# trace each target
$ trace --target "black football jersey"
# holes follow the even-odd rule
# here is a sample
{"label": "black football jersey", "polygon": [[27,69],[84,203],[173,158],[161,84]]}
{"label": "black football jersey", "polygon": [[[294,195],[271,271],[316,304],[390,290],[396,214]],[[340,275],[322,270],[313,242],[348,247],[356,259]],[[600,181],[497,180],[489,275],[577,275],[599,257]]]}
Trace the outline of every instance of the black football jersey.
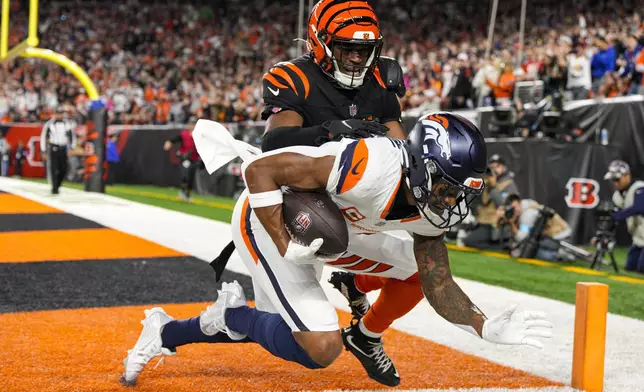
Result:
{"label": "black football jersey", "polygon": [[265,120],[271,115],[284,110],[291,110],[300,114],[304,120],[303,127],[317,126],[328,120],[344,120],[353,118],[384,123],[391,121],[400,121],[401,114],[398,100],[394,91],[387,90],[381,78],[377,67],[366,75],[362,86],[356,89],[344,89],[336,85],[307,54],[290,61],[278,63],[269,70],[263,77],[263,97],[265,105],[261,118]]}

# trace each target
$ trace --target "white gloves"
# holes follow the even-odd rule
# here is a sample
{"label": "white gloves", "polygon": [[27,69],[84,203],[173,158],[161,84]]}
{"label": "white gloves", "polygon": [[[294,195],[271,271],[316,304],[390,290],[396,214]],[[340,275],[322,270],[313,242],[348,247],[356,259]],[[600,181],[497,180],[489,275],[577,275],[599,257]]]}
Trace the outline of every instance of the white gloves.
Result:
{"label": "white gloves", "polygon": [[511,345],[526,345],[541,349],[543,348],[543,343],[535,338],[551,338],[553,325],[546,320],[546,313],[538,311],[527,311],[515,313],[517,305],[514,305],[497,317],[485,321],[482,332],[482,338],[493,343]]}
{"label": "white gloves", "polygon": [[328,255],[315,254],[319,250],[323,243],[323,238],[318,238],[313,240],[309,246],[304,246],[292,241],[290,241],[285,254],[284,259],[295,264],[302,265],[323,263],[336,260],[342,256],[342,254]]}
{"label": "white gloves", "polygon": [[284,259],[295,264],[315,264],[319,262],[318,258],[315,254],[323,244],[323,238],[318,238],[313,240],[309,246],[304,246],[294,242],[291,240],[284,255]]}

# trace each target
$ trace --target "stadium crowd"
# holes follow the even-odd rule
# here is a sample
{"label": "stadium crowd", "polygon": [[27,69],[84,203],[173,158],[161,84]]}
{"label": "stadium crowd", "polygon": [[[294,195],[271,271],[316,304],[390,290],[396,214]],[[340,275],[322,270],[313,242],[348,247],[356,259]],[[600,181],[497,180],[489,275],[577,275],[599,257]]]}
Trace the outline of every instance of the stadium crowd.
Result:
{"label": "stadium crowd", "polygon": [[[216,8],[203,2],[157,3],[141,0],[104,8],[105,1],[84,1],[53,2],[41,10],[40,29],[41,47],[52,49],[69,57],[87,71],[106,101],[112,124],[148,124],[185,123],[196,118],[210,118],[225,122],[259,120],[261,109],[261,76],[273,63],[295,57],[300,43],[296,41],[297,2],[257,0],[241,2],[218,0]],[[520,1],[504,2],[498,11],[491,55],[485,59],[490,3],[455,0],[414,1],[410,0],[380,0],[372,2],[380,17],[385,39],[383,54],[397,59],[403,67],[408,92],[400,101],[405,111],[468,108],[491,104],[512,97],[514,83],[524,80],[543,80],[546,94],[561,90],[569,100],[642,93],[644,24],[636,10],[642,9],[642,1],[537,0],[528,2],[523,59],[518,63]],[[0,66],[0,122],[45,121],[59,105],[81,114],[85,113],[89,97],[74,77],[58,66],[41,60],[20,58]],[[27,8],[13,2],[11,47],[26,37]]]}

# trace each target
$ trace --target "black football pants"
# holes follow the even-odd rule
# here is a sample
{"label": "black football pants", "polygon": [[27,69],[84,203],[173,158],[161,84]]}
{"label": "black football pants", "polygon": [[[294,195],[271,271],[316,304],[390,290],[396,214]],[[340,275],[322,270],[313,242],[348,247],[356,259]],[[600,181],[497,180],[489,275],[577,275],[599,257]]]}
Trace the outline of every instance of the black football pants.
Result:
{"label": "black football pants", "polygon": [[68,159],[66,149],[64,146],[51,145],[49,149],[49,153],[48,166],[51,174],[52,192],[54,194],[58,194],[61,185],[64,179],[68,169]]}

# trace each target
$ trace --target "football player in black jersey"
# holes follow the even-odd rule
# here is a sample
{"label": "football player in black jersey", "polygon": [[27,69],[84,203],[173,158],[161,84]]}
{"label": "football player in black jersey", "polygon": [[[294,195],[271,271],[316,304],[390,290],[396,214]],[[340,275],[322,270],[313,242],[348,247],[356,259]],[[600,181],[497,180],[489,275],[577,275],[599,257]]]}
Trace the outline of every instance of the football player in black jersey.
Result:
{"label": "football player in black jersey", "polygon": [[[383,41],[376,14],[366,1],[321,0],[312,9],[308,24],[308,41],[309,53],[290,61],[276,64],[263,76],[263,97],[265,104],[262,116],[266,123],[262,149],[266,151],[297,145],[317,146],[340,137],[368,137],[372,135],[384,135],[403,140],[407,137],[401,125],[401,111],[397,95],[402,96],[405,92],[402,69],[394,59],[379,56]],[[355,319],[351,326],[342,330],[344,346],[358,358],[371,378],[386,385],[393,386],[400,384],[400,378],[391,360],[383,350],[381,336],[394,320],[409,312],[424,297],[416,274],[406,281],[334,271],[330,282],[348,298]],[[365,292],[380,289],[385,293],[394,291],[397,295],[381,295],[371,308]],[[351,345],[346,339],[352,334]]]}

